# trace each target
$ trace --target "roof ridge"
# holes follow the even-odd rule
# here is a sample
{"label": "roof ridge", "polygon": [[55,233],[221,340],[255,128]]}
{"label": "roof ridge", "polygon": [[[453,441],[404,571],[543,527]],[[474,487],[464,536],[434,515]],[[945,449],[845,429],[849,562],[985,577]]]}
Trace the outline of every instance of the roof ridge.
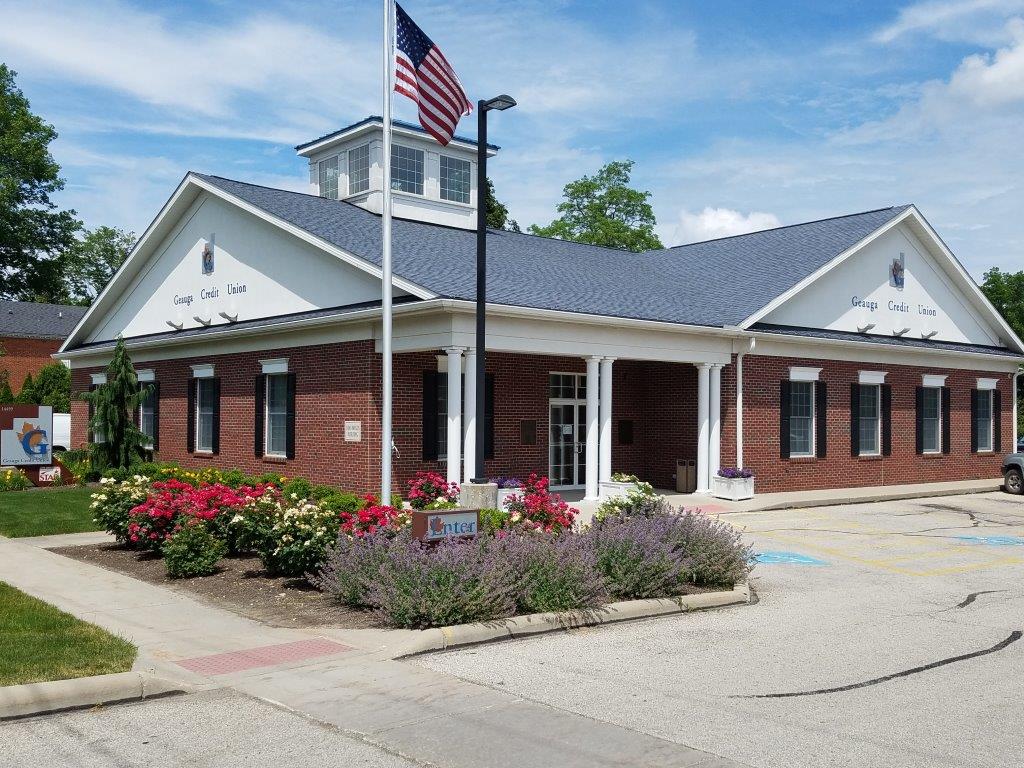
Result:
{"label": "roof ridge", "polygon": [[[882,207],[865,211],[833,216],[758,230],[751,232],[743,233],[673,246],[662,250],[669,251],[714,242],[738,238],[775,231],[859,216],[890,210],[905,209],[909,208],[914,204],[903,204]],[[657,249],[648,252],[658,253]]]}

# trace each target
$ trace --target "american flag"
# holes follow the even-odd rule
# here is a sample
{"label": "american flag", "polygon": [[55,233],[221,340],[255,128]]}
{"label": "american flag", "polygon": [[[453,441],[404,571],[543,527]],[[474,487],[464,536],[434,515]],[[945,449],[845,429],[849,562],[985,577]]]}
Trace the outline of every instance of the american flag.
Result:
{"label": "american flag", "polygon": [[396,50],[395,91],[408,97],[417,103],[420,125],[442,145],[447,145],[451,141],[460,117],[472,113],[472,106],[457,75],[440,50],[433,42],[412,20],[396,2]]}

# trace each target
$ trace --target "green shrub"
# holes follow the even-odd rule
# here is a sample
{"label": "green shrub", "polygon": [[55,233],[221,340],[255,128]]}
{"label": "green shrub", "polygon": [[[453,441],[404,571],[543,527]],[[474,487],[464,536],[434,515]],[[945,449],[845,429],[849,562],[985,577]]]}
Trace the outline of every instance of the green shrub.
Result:
{"label": "green shrub", "polygon": [[344,513],[356,513],[366,505],[366,499],[353,493],[342,491],[326,486],[316,486],[312,491],[310,498],[314,499],[320,507],[330,511],[337,515]]}
{"label": "green shrub", "polygon": [[510,516],[508,512],[504,510],[493,508],[480,509],[479,515],[481,532],[491,536],[495,535],[498,531],[507,530],[510,526]]}
{"label": "green shrub", "polygon": [[92,469],[90,451],[87,447],[62,452],[58,458],[74,477],[79,486],[90,482],[95,482],[99,480],[100,474]]}
{"label": "green shrub", "polygon": [[24,490],[31,487],[32,483],[22,470],[15,468],[0,471],[0,492],[5,491],[15,491]]}
{"label": "green shrub", "polygon": [[121,481],[108,476],[101,479],[99,489],[91,495],[92,501],[90,505],[93,512],[95,522],[100,525],[121,544],[130,544],[130,533],[128,529],[131,522],[130,513],[134,507],[144,502],[147,498],[151,482],[145,475],[135,475]]}
{"label": "green shrub", "polygon": [[624,494],[611,497],[600,504],[595,514],[595,520],[599,522],[609,517],[626,516],[648,516],[659,513],[652,509],[659,505],[658,499],[660,498],[655,492],[651,484],[637,481],[633,476],[618,475],[629,479],[620,482],[637,482],[637,487],[631,489]]}
{"label": "green shrub", "polygon": [[287,481],[281,488],[285,498],[294,500],[305,499],[312,499],[313,485],[305,478],[297,477]]}
{"label": "green shrub", "polygon": [[225,543],[209,532],[202,523],[192,522],[185,525],[173,535],[163,546],[163,554],[168,576],[172,578],[187,578],[211,575],[216,571],[218,561],[225,555],[227,547]]}
{"label": "green shrub", "polygon": [[243,472],[237,469],[233,469],[222,472],[221,477],[221,482],[229,487],[236,489],[244,485],[252,485],[256,483],[250,482],[250,478]]}
{"label": "green shrub", "polygon": [[324,561],[327,549],[337,540],[339,525],[337,514],[316,504],[303,500],[297,503],[292,500],[284,500],[281,505],[284,509],[273,514],[272,522],[262,541],[256,542],[257,552],[266,570],[273,575],[300,577],[315,571]]}

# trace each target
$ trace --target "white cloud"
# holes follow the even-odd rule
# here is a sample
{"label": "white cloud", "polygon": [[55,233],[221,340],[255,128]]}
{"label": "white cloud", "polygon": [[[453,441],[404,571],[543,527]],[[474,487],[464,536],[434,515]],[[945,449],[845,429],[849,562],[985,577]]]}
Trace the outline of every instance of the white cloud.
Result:
{"label": "white cloud", "polygon": [[925,34],[947,41],[962,41],[993,45],[1005,43],[1005,20],[1010,15],[1024,11],[1024,0],[927,0],[903,8],[893,22],[877,31],[873,38],[875,42],[887,44],[912,34]]}
{"label": "white cloud", "polygon": [[696,214],[684,209],[679,212],[672,241],[665,245],[677,245],[749,233],[780,226],[780,221],[775,214],[764,212],[751,212],[747,214],[727,208],[706,207]]}

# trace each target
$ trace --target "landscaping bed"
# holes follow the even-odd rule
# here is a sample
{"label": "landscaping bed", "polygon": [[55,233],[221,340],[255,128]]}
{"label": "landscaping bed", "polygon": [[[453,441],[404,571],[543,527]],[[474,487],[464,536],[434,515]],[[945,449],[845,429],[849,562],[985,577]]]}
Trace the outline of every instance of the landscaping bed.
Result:
{"label": "landscaping bed", "polygon": [[327,625],[349,628],[365,628],[379,625],[373,615],[364,611],[351,610],[330,599],[302,578],[267,575],[257,554],[247,554],[224,557],[218,563],[218,570],[210,576],[179,579],[169,578],[162,558],[156,553],[135,551],[116,544],[103,544],[57,548],[50,550],[60,555],[118,572],[151,584],[170,588],[199,598],[216,606],[274,627],[305,627]]}
{"label": "landscaping bed", "polygon": [[28,595],[0,581],[0,686],[15,685],[130,671],[136,655],[136,648],[126,640],[114,636],[94,625],[81,621],[49,604]]}

